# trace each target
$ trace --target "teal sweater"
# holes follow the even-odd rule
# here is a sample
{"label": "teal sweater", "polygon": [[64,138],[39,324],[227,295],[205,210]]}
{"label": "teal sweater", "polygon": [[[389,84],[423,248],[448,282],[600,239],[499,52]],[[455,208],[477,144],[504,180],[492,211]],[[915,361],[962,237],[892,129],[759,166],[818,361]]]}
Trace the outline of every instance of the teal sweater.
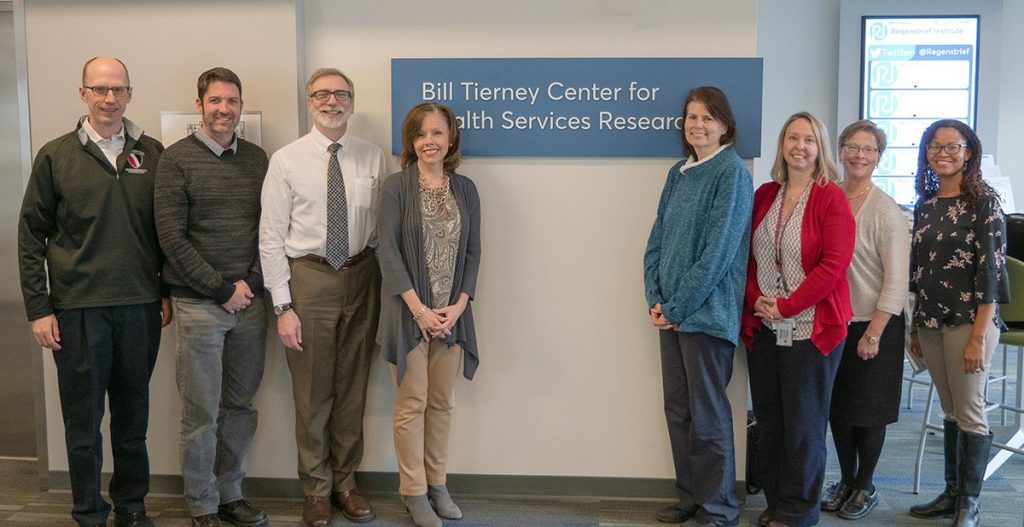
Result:
{"label": "teal sweater", "polygon": [[656,219],[651,231],[644,258],[644,280],[648,307],[661,303],[664,316],[682,332],[703,333],[737,344],[749,248],[750,225],[753,200],[752,176],[731,145],[680,173],[686,162],[680,161],[670,169],[660,200]]}

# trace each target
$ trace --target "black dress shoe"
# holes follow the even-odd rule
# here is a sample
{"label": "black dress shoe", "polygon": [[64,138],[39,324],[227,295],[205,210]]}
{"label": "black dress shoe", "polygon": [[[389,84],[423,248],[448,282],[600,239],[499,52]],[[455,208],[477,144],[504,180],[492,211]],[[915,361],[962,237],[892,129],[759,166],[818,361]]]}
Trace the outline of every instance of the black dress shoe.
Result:
{"label": "black dress shoe", "polygon": [[832,482],[827,487],[821,499],[820,510],[828,512],[834,512],[838,511],[853,493],[854,489],[841,482]]}
{"label": "black dress shoe", "polygon": [[770,509],[766,509],[759,515],[756,521],[758,527],[767,527],[774,519],[774,510]]}
{"label": "black dress shoe", "polygon": [[871,512],[878,502],[877,489],[873,488],[870,491],[865,489],[856,489],[836,514],[841,518],[849,520],[855,520],[863,518]]}
{"label": "black dress shoe", "polygon": [[215,513],[209,514],[197,516],[193,516],[191,522],[191,527],[222,527],[218,515]]}
{"label": "black dress shoe", "polygon": [[220,520],[241,527],[263,527],[269,524],[268,517],[264,511],[255,507],[245,499],[241,499],[232,502],[219,505],[217,514]]}
{"label": "black dress shoe", "polygon": [[680,504],[676,503],[659,509],[656,513],[656,518],[659,522],[668,523],[682,523],[694,517],[698,509],[696,505],[683,509]]}
{"label": "black dress shoe", "polygon": [[153,523],[149,519],[144,511],[137,512],[125,513],[124,514],[116,513],[114,523],[115,527],[154,527]]}

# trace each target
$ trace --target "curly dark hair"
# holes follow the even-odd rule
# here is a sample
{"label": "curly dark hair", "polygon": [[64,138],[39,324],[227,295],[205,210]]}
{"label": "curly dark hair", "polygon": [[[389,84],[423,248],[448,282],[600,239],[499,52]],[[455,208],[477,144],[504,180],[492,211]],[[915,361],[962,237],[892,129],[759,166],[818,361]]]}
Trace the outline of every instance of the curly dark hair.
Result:
{"label": "curly dark hair", "polygon": [[981,142],[974,130],[961,121],[952,119],[945,119],[934,122],[924,131],[919,146],[919,154],[918,167],[916,178],[916,192],[920,199],[928,199],[934,196],[939,188],[939,180],[927,158],[928,145],[932,142],[937,131],[941,128],[954,128],[965,140],[970,157],[965,163],[961,183],[961,194],[967,202],[973,204],[986,195],[998,196],[997,192],[982,178],[981,166],[982,148]]}

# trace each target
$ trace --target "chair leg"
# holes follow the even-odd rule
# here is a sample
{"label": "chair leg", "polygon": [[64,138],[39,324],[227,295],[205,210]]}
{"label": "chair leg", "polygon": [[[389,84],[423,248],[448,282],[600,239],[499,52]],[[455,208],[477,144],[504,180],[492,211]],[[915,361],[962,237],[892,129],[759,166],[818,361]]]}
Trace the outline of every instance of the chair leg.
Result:
{"label": "chair leg", "polygon": [[914,476],[913,490],[914,494],[919,494],[920,490],[923,459],[925,445],[929,428],[929,422],[933,401],[935,389],[933,384],[929,384],[929,390],[922,423],[918,445]]}

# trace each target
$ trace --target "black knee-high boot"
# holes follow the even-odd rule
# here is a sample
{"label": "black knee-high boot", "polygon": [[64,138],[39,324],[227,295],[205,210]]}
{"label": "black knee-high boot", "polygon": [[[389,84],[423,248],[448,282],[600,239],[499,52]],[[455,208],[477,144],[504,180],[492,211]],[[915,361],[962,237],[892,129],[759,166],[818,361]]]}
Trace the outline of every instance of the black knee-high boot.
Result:
{"label": "black knee-high boot", "polygon": [[947,517],[953,516],[955,512],[958,492],[957,475],[958,461],[958,444],[961,433],[956,422],[949,420],[944,420],[944,462],[945,490],[938,497],[927,503],[910,507],[910,514],[916,517],[926,518]]}
{"label": "black knee-high boot", "polygon": [[981,527],[978,499],[981,490],[988,461],[988,457],[992,441],[992,433],[983,435],[964,432],[960,432],[958,458],[958,477],[959,489],[956,510],[953,522],[953,527]]}

